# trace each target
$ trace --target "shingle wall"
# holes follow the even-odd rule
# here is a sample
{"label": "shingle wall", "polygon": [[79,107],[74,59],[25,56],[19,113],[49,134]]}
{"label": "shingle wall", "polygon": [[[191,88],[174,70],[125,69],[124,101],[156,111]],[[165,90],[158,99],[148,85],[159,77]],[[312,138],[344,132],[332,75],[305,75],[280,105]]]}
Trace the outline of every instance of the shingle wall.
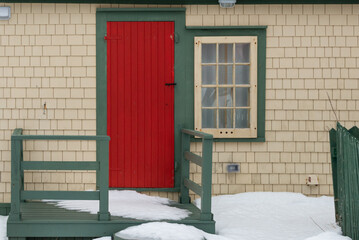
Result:
{"label": "shingle wall", "polygon": [[[332,194],[328,134],[327,130],[335,125],[335,118],[327,99],[329,95],[342,123],[348,127],[356,125],[359,118],[359,91],[358,87],[359,65],[359,5],[237,5],[232,9],[221,9],[217,6],[196,5],[186,6],[186,25],[191,26],[256,25],[268,25],[267,34],[266,143],[216,143],[214,147],[213,194],[224,194],[248,191],[294,191],[311,195]],[[2,4],[13,8],[10,21],[0,21],[0,202],[10,202],[10,138],[12,129],[20,127],[26,129],[25,134],[95,134],[96,126],[96,48],[95,44],[96,26],[95,12],[97,7],[169,7],[165,6],[148,5],[32,4]],[[61,142],[29,142],[25,147],[25,160],[95,160],[95,143],[83,141],[72,144]],[[26,173],[27,189],[70,190],[94,189],[94,172],[66,173],[62,172]],[[310,173],[319,176],[319,187],[306,187],[305,180]],[[233,162],[240,164],[241,173],[226,175],[226,165]],[[192,144],[194,151],[200,150],[200,144]],[[193,178],[198,179],[199,175],[193,167]],[[45,113],[43,107],[45,101],[47,109]],[[173,199],[175,194],[168,194]]]}

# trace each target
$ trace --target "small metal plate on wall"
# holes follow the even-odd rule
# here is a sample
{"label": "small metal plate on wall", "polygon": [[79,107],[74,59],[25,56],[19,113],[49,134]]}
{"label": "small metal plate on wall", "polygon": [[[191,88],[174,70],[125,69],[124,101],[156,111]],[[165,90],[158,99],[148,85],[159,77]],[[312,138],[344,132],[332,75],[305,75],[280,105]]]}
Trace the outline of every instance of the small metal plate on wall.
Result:
{"label": "small metal plate on wall", "polygon": [[11,8],[9,7],[0,7],[0,20],[9,20],[11,16]]}
{"label": "small metal plate on wall", "polygon": [[227,167],[227,172],[230,173],[236,173],[240,172],[240,168],[239,164],[228,164]]}

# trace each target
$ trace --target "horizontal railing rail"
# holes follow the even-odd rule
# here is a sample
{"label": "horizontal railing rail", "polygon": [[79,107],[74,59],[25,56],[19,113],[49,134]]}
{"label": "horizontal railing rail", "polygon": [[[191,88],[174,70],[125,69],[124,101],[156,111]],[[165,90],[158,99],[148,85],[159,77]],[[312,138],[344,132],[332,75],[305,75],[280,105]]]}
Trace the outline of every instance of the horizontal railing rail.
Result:
{"label": "horizontal railing rail", "polygon": [[[180,203],[190,203],[189,190],[191,190],[195,193],[201,197],[201,220],[213,220],[213,216],[211,212],[211,199],[212,177],[212,156],[213,136],[209,134],[192,130],[182,129],[182,142],[181,147],[182,151],[181,170],[181,182]],[[191,180],[190,179],[190,162],[192,162],[198,166],[202,167],[201,178],[201,185],[198,184]],[[191,137],[198,137],[202,139],[202,156],[195,154],[190,151],[190,143]]]}
{"label": "horizontal railing rail", "polygon": [[[99,200],[99,205],[98,220],[110,220],[110,215],[108,209],[108,199],[109,181],[108,177],[109,167],[108,159],[109,153],[109,142],[110,138],[106,136],[48,135],[22,135],[22,129],[15,129],[11,138],[11,164],[12,168],[11,175],[11,206],[10,219],[15,220],[21,220],[21,216],[20,205],[22,201],[29,200],[41,200],[45,199],[50,200]],[[68,141],[75,140],[89,140],[96,141],[96,161],[50,161],[23,161],[23,140],[64,140]],[[36,171],[41,170],[96,170],[98,190],[94,191],[36,191],[24,190],[24,170],[32,170]]]}

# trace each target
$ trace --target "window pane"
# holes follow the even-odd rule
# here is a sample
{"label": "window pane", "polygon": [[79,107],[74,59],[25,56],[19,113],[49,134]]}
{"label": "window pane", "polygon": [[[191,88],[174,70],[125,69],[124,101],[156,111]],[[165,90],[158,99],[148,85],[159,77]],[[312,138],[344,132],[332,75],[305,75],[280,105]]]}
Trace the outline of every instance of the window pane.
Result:
{"label": "window pane", "polygon": [[202,88],[202,106],[205,107],[213,107],[217,106],[216,97],[216,88]]}
{"label": "window pane", "polygon": [[202,44],[202,63],[216,63],[216,44]]}
{"label": "window pane", "polygon": [[233,63],[233,44],[219,44],[219,63]]}
{"label": "window pane", "polygon": [[236,107],[248,107],[250,104],[250,95],[249,88],[236,88],[235,92],[236,96],[235,95],[236,101],[235,100]]}
{"label": "window pane", "polygon": [[233,105],[233,88],[220,88],[218,89],[219,105],[221,107],[232,107]]}
{"label": "window pane", "polygon": [[235,112],[235,127],[238,128],[249,128],[250,126],[250,116],[249,114],[250,110],[248,109],[236,109]]}
{"label": "window pane", "polygon": [[233,84],[232,75],[233,77],[233,66],[224,65],[220,65],[218,68],[219,73],[218,78],[219,85],[220,84]]}
{"label": "window pane", "polygon": [[216,84],[216,66],[202,66],[202,84]]}
{"label": "window pane", "polygon": [[249,63],[250,61],[250,43],[238,43],[236,44],[235,45],[235,59],[236,63]]}
{"label": "window pane", "polygon": [[233,128],[233,109],[219,109],[219,128]]}
{"label": "window pane", "polygon": [[249,84],[250,82],[250,66],[248,65],[240,65],[235,67],[235,83],[238,84]]}
{"label": "window pane", "polygon": [[217,128],[217,110],[215,109],[202,109],[202,128]]}

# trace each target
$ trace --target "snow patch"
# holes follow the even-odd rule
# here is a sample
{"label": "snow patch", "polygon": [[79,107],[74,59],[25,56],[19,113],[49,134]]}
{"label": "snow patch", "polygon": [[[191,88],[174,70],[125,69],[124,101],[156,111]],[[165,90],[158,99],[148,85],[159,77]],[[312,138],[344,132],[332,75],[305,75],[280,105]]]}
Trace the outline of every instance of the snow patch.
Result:
{"label": "snow patch", "polygon": [[343,236],[336,232],[325,232],[316,236],[305,239],[308,240],[350,240],[351,238]]}
{"label": "snow patch", "polygon": [[136,226],[130,227],[115,234],[117,235],[115,236],[125,239],[156,240],[204,240],[202,239],[211,240],[229,240],[228,238],[212,234],[209,234],[192,226],[181,224],[170,223],[164,222],[154,222],[150,223],[147,223]]}
{"label": "snow patch", "polygon": [[6,240],[8,239],[7,236],[7,224],[6,226],[7,222],[8,216],[0,216],[0,239]]}
{"label": "snow patch", "polygon": [[[253,240],[302,240],[319,234],[328,231],[335,231],[340,228],[335,224],[334,209],[334,201],[332,197],[321,197],[317,198],[307,197],[302,194],[296,193],[291,193],[256,192],[252,193],[244,193],[233,195],[223,195],[212,198],[212,210],[216,224],[216,231],[219,235],[234,239]],[[199,205],[199,199],[196,204]]]}
{"label": "snow patch", "polygon": [[94,239],[92,240],[111,240],[111,236],[105,236],[107,237],[102,237]]}
{"label": "snow patch", "polygon": [[[121,191],[113,190],[109,192],[109,210],[112,216],[117,216],[142,220],[152,220],[156,221],[161,220],[180,220],[188,217],[190,213],[188,210],[177,208],[169,205],[173,202],[166,198],[150,196],[127,190]],[[64,200],[62,201],[46,200],[48,202],[53,202],[57,206],[71,210],[75,210],[83,212],[89,212],[96,215],[99,210],[99,205],[98,201],[92,200]]]}

